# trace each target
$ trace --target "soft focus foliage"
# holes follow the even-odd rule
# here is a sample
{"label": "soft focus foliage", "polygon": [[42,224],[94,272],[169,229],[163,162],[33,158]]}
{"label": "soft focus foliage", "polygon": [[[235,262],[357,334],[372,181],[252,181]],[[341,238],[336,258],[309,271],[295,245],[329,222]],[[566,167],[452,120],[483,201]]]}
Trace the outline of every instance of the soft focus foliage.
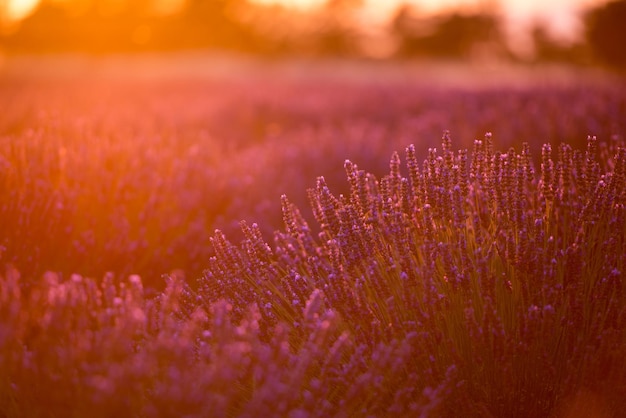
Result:
{"label": "soft focus foliage", "polygon": [[211,239],[215,251],[202,278],[186,283],[176,273],[168,276],[165,291],[148,298],[138,275],[122,280],[108,274],[100,281],[48,272],[25,289],[19,272],[8,266],[0,278],[0,413],[4,416],[317,416],[560,416],[614,416],[625,409],[626,295],[623,290],[626,259],[626,147],[620,137],[602,141],[590,136],[584,148],[545,144],[536,164],[527,143],[502,153],[493,146],[491,133],[474,142],[471,151],[453,149],[449,133],[444,134],[440,150],[432,148],[422,157],[411,144],[403,156],[393,152],[387,174],[379,178],[346,159],[347,193],[334,194],[323,176],[307,192],[320,233],[316,233],[285,194],[280,198],[284,227],[275,232],[272,246],[267,244],[257,224],[240,223],[244,240],[236,246],[219,229]]}

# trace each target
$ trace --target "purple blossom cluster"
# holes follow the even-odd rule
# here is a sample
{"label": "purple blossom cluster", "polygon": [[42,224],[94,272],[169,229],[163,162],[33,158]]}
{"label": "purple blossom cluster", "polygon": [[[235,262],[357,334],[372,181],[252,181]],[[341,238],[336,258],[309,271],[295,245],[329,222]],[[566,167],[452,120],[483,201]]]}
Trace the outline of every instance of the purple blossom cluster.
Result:
{"label": "purple blossom cluster", "polygon": [[378,177],[350,160],[344,160],[345,192],[338,193],[324,176],[306,192],[316,225],[310,225],[298,206],[285,194],[279,199],[284,226],[274,232],[272,245],[256,223],[240,222],[242,241],[235,244],[219,229],[210,239],[213,249],[200,279],[185,281],[180,274],[169,274],[165,290],[150,298],[137,275],[121,280],[109,273],[100,282],[73,274],[69,279],[51,271],[24,288],[24,279],[11,267],[0,277],[0,412],[6,416],[286,416],[290,417],[361,416],[617,416],[626,406],[626,294],[623,290],[626,265],[626,144],[618,135],[602,141],[590,136],[582,149],[564,142],[556,147],[546,143],[535,160],[528,142],[501,152],[495,149],[491,132],[473,143],[470,150],[454,150],[449,132],[444,133],[440,149],[430,148],[421,162],[417,148],[411,144],[402,156],[392,152],[387,174]]}

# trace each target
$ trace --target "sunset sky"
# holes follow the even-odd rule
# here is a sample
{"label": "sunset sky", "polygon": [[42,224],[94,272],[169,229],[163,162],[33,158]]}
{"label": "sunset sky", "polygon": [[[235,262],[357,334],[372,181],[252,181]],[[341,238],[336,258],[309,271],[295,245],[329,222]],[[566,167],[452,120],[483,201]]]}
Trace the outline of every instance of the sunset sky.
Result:
{"label": "sunset sky", "polygon": [[[580,28],[580,23],[577,17],[580,10],[591,4],[601,2],[601,0],[463,0],[364,0],[365,7],[361,13],[362,19],[371,24],[383,24],[401,2],[414,4],[418,10],[428,13],[459,6],[464,8],[485,7],[490,9],[495,8],[501,10],[507,22],[511,23],[509,30],[514,33],[517,28],[523,28],[525,24],[534,19],[541,19],[549,23],[554,33],[566,38],[575,36]],[[16,20],[26,15],[35,7],[39,0],[7,0],[7,13],[11,19]],[[306,9],[322,4],[325,0],[252,0],[261,3],[279,3]],[[167,3],[180,4],[185,0],[160,0],[167,8]]]}

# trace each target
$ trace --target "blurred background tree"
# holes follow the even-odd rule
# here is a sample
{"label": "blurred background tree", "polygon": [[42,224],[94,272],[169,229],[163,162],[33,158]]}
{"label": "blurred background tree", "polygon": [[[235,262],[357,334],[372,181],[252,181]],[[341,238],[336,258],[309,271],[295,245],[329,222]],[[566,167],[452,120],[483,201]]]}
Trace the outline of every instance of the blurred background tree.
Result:
{"label": "blurred background tree", "polygon": [[626,48],[624,44],[626,40],[626,0],[616,0],[600,6],[590,9],[586,12],[584,17],[586,38],[591,51],[594,57],[604,64],[622,71],[626,70]]}
{"label": "blurred background tree", "polygon": [[354,14],[364,4],[364,0],[327,0],[321,10],[320,17],[315,36],[316,52],[321,55],[340,56],[351,56],[358,55],[359,51],[359,40],[360,36]]}
{"label": "blurred background tree", "polygon": [[259,36],[247,25],[239,19],[240,10],[252,6],[245,0],[187,0],[181,13],[173,19],[174,26],[165,31],[168,38],[176,40],[179,46],[186,48],[212,48],[245,51],[253,51],[261,48]]}
{"label": "blurred background tree", "polygon": [[470,58],[474,56],[495,55],[503,57],[509,55],[501,25],[501,20],[498,15],[484,11],[472,13],[450,12],[428,17],[424,17],[418,14],[412,6],[404,4],[398,10],[392,20],[391,29],[398,42],[397,55],[401,57],[424,56],[439,58]]}
{"label": "blurred background tree", "polygon": [[582,65],[589,63],[589,56],[588,49],[582,39],[574,42],[567,42],[556,38],[550,32],[548,23],[541,20],[535,20],[531,26],[530,30],[530,34],[533,45],[533,61],[539,63],[566,63]]}
{"label": "blurred background tree", "polygon": [[247,25],[238,18],[238,11],[249,6],[246,0],[186,0],[180,9],[169,13],[162,13],[154,0],[84,0],[81,7],[71,7],[56,0],[41,0],[34,12],[22,21],[18,30],[5,39],[3,44],[10,49],[40,52],[51,51],[84,51],[96,53],[119,52],[129,52],[145,50],[200,49],[206,48],[245,51],[253,51],[261,48],[257,34]]}

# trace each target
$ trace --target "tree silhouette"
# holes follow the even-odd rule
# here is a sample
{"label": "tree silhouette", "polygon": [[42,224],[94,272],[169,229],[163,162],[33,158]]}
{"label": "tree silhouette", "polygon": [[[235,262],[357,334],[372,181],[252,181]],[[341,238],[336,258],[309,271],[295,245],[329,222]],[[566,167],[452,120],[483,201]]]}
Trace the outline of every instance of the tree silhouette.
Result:
{"label": "tree silhouette", "polygon": [[584,18],[586,33],[586,38],[591,50],[595,57],[603,63],[611,67],[622,70],[626,70],[626,48],[624,48],[624,42],[626,39],[626,0],[616,0],[604,5],[593,8],[586,12]]}
{"label": "tree silhouette", "polygon": [[358,42],[359,38],[359,34],[353,21],[353,12],[363,6],[363,0],[327,0],[322,9],[321,14],[321,18],[315,39],[315,48],[317,53],[321,55],[342,56],[358,55],[359,49]]}
{"label": "tree silhouette", "polygon": [[392,20],[391,29],[399,43],[397,54],[402,57],[417,56],[427,56],[443,58],[469,58],[478,47],[487,46],[493,49],[504,50],[503,36],[497,16],[487,13],[463,14],[454,12],[427,18],[417,16],[411,6],[405,4],[400,7]]}
{"label": "tree silhouette", "polygon": [[258,39],[252,29],[237,17],[237,12],[240,7],[249,7],[247,0],[187,0],[186,4],[174,29],[172,35],[181,38],[181,42],[186,47],[205,47],[254,51],[258,45]]}
{"label": "tree silhouette", "polygon": [[531,27],[530,33],[534,46],[534,60],[537,62],[556,62],[578,64],[582,64],[588,62],[588,54],[585,47],[581,41],[571,43],[567,43],[554,37],[549,31],[547,22],[536,20]]}

